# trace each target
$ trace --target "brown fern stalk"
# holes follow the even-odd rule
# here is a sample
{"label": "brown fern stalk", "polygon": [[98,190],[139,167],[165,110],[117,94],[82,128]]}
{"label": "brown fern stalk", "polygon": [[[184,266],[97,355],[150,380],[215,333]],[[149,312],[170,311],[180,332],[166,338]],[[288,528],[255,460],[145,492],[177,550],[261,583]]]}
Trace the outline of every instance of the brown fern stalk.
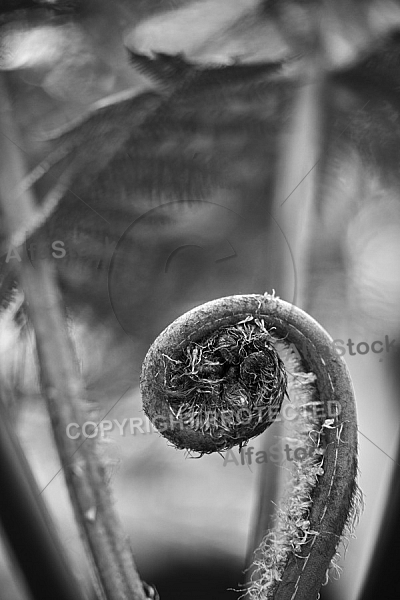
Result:
{"label": "brown fern stalk", "polygon": [[[294,460],[290,487],[285,494],[278,512],[276,527],[263,541],[257,563],[258,576],[249,591],[253,599],[298,600],[316,600],[346,525],[351,520],[356,499],[357,443],[357,428],[355,402],[350,376],[343,360],[335,353],[331,338],[319,324],[303,311],[276,297],[265,294],[234,296],[209,302],[186,313],[164,330],[153,344],[144,361],[141,382],[144,410],[162,434],[179,447],[204,453],[231,448],[236,442],[240,446],[271,424],[271,411],[266,412],[266,404],[270,398],[270,409],[277,408],[277,393],[285,390],[284,380],[269,371],[272,362],[280,369],[280,363],[270,356],[270,346],[294,346],[299,353],[302,372],[295,376],[298,399],[302,402],[303,416],[296,425],[310,445],[310,459],[300,464]],[[231,402],[232,414],[245,409],[252,415],[261,407],[262,423],[250,416],[246,423],[233,419],[223,420],[221,407]],[[188,417],[199,414],[199,407],[206,402],[210,405],[210,394],[214,401],[212,425],[203,412],[203,421],[193,421]],[[259,342],[265,339],[267,355],[260,357]],[[333,418],[327,419],[332,403],[340,407]],[[257,386],[260,381],[268,388],[268,394],[262,394]],[[317,415],[308,413],[312,404],[321,407]],[[248,370],[252,363],[254,379],[248,378]],[[310,401],[310,390],[315,400]],[[238,331],[235,338],[232,327]]]}
{"label": "brown fern stalk", "polygon": [[[21,262],[17,259],[12,260],[20,284],[25,296],[29,317],[34,326],[41,382],[65,479],[83,540],[88,550],[97,576],[99,596],[108,600],[144,600],[146,596],[134,563],[129,543],[114,508],[111,493],[106,482],[104,468],[98,456],[95,439],[74,440],[66,435],[67,424],[85,421],[82,409],[85,393],[73,347],[67,331],[59,293],[51,265],[45,260],[38,261],[34,268],[25,256]],[[12,118],[12,112],[6,91],[6,82],[4,77],[0,86],[0,108],[1,128],[0,143],[1,165],[0,194],[6,230],[11,239],[13,233],[35,213],[36,202],[29,189],[20,194],[15,193],[26,172],[19,137]]]}

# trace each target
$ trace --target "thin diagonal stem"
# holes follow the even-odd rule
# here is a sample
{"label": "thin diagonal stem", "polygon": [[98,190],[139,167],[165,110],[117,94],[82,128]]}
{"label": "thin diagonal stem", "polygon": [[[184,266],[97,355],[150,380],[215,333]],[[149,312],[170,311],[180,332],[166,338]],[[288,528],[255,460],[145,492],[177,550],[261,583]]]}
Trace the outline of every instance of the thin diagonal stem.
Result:
{"label": "thin diagonal stem", "polygon": [[2,399],[0,399],[0,458],[1,462],[0,477],[0,521],[9,545],[21,569],[28,588],[33,598],[37,600],[47,597],[57,598],[57,600],[84,600],[85,596],[71,570],[57,536],[56,531],[46,507],[41,497],[35,480],[14,432]]}

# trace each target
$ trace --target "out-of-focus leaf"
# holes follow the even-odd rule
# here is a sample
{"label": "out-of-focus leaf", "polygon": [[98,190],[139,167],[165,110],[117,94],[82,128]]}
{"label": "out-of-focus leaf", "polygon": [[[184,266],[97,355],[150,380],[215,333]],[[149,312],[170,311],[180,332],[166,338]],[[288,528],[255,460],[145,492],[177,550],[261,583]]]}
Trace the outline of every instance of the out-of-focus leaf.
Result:
{"label": "out-of-focus leaf", "polygon": [[[233,199],[248,196],[248,209],[266,195],[266,191],[272,184],[275,138],[279,131],[277,116],[288,101],[288,83],[282,84],[281,64],[235,65],[218,68],[198,68],[179,59],[162,56],[160,60],[160,72],[168,63],[175,72],[166,88],[161,91],[149,91],[111,106],[105,106],[62,136],[54,155],[45,162],[46,177],[30,178],[43,207],[55,202],[54,194],[61,195],[59,208],[46,225],[48,243],[63,240],[72,253],[76,251],[76,261],[56,261],[66,287],[85,300],[108,303],[106,273],[102,272],[98,285],[92,281],[89,288],[84,284],[93,268],[102,261],[101,247],[107,237],[114,247],[127,227],[147,211],[167,202],[182,202],[186,204],[203,199],[211,200],[222,190]],[[129,251],[126,268],[131,277],[133,267],[146,280],[152,277],[159,250],[148,246],[149,255],[139,268],[138,261],[144,250],[136,240]],[[153,227],[161,227],[159,240],[162,244],[165,215],[152,217]],[[67,165],[71,171],[62,188],[59,175]],[[184,77],[177,77],[175,65],[185,71]],[[174,221],[175,208],[166,219]]]}
{"label": "out-of-focus leaf", "polygon": [[[294,85],[302,84],[285,76],[286,63],[236,64],[216,68],[194,65],[181,56],[170,57],[158,52],[153,59],[134,52],[130,57],[139,68],[163,84],[160,88],[100,109],[62,136],[53,167],[50,156],[48,173],[34,184],[39,200],[52,198],[54,181],[68,164],[71,170],[64,187],[58,190],[61,201],[59,208],[46,225],[48,240],[64,240],[70,249],[79,249],[75,263],[56,261],[67,289],[74,288],[74,294],[84,301],[87,293],[90,301],[107,303],[106,280],[101,278],[102,292],[94,283],[89,289],[83,283],[102,258],[97,252],[106,238],[115,245],[130,225],[147,211],[167,202],[196,202],[203,199],[214,201],[222,193],[231,207],[236,203],[250,216],[269,212],[275,175],[277,139],[286,131]],[[382,138],[386,140],[389,158],[393,163],[397,151],[394,147],[396,110],[386,101],[368,99],[363,103],[363,88],[352,83],[347,73],[331,76],[332,97],[325,143],[328,149],[325,170],[329,174],[336,153],[342,144],[361,152],[366,163],[374,163]],[[159,243],[157,248],[148,242],[147,252],[153,257],[142,258],[146,248],[142,241],[132,239],[126,262],[127,273],[150,280],[154,273],[150,264],[156,265],[165,234],[162,229],[166,216],[154,213],[150,221]],[[362,63],[352,69],[368,81],[369,67]],[[387,52],[393,55],[398,51],[389,39]],[[84,248],[87,258],[86,262],[79,259]],[[261,230],[266,223],[255,217]],[[292,67],[301,66],[301,60],[292,62]],[[384,70],[391,61],[383,61]],[[122,286],[126,295],[128,283]],[[171,209],[170,220],[176,219]],[[343,101],[343,88],[347,95]]]}
{"label": "out-of-focus leaf", "polygon": [[58,27],[65,24],[71,19],[70,11],[74,12],[74,3],[69,3],[66,12],[62,7],[62,3],[26,1],[6,2],[0,3],[0,69],[9,69],[18,68],[25,63],[37,61],[49,60],[51,55],[57,56],[65,44],[62,33]]}
{"label": "out-of-focus leaf", "polygon": [[[256,15],[259,4],[259,0],[237,0],[233,3],[229,0],[197,0],[199,1],[179,3],[175,10],[167,10],[171,8],[161,3],[156,14],[146,15],[126,38],[125,42],[129,48],[136,48],[141,54],[150,54],[154,52],[162,52],[173,55],[183,52],[191,61],[195,60],[205,62],[204,58],[207,54],[207,46],[239,24],[244,24],[249,15]],[[217,59],[219,63],[224,63],[220,54]]]}

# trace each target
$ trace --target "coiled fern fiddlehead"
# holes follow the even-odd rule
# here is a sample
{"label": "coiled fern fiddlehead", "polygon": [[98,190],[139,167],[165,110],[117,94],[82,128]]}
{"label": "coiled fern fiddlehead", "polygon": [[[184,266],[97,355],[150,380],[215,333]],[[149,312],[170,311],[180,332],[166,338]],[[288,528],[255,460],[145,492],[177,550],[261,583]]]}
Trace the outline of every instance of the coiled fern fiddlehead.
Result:
{"label": "coiled fern fiddlehead", "polygon": [[[252,599],[297,600],[316,600],[335,555],[339,541],[356,516],[360,495],[356,484],[357,464],[357,429],[355,399],[347,367],[335,351],[330,337],[320,325],[306,313],[272,295],[234,295],[207,303],[184,314],[162,332],[148,352],[143,365],[141,387],[145,412],[162,434],[178,448],[198,451],[202,454],[229,449],[237,443],[240,447],[269,426],[279,412],[287,385],[293,410],[299,411],[290,433],[303,447],[302,459],[293,461],[284,496],[277,511],[274,530],[268,533],[258,550],[253,578],[248,593]],[[286,351],[285,367],[277,351]]]}

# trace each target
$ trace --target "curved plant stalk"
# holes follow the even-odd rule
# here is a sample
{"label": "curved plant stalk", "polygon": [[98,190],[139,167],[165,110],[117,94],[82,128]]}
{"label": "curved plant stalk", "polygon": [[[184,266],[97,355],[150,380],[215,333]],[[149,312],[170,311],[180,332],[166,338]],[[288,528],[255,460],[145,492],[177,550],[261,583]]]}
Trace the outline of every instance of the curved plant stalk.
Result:
{"label": "curved plant stalk", "polygon": [[[293,461],[284,496],[278,508],[274,530],[265,537],[257,555],[257,576],[248,591],[252,599],[299,600],[316,600],[347,524],[351,525],[358,496],[356,483],[357,461],[357,430],[355,401],[350,377],[344,361],[336,354],[331,339],[324,329],[306,313],[274,296],[266,295],[233,296],[209,302],[186,313],[164,330],[150,348],[143,364],[141,382],[144,410],[160,432],[178,447],[205,453],[242,445],[270,425],[286,387],[285,378],[269,370],[272,363],[279,372],[282,363],[270,356],[271,349],[295,347],[300,358],[289,357],[285,375],[292,379],[289,395],[299,414],[292,431],[307,449],[307,459]],[[231,418],[244,409],[251,415],[246,421]],[[259,349],[262,339],[265,343],[264,360]],[[227,419],[223,419],[223,410],[230,402]],[[258,407],[262,422],[253,417]],[[200,412],[206,402],[209,410]],[[194,420],[193,416],[202,416],[203,420]],[[332,406],[338,407],[332,417]],[[260,385],[264,386],[265,393],[260,392]],[[254,377],[246,378],[251,370]]]}
{"label": "curved plant stalk", "polygon": [[[308,311],[310,302],[309,291],[309,279],[310,259],[314,238],[316,215],[316,189],[320,143],[320,123],[321,101],[324,84],[317,65],[310,64],[303,80],[299,80],[294,93],[292,115],[289,130],[282,134],[275,188],[273,211],[274,219],[281,227],[285,237],[276,234],[276,227],[270,231],[269,242],[271,261],[271,277],[280,296],[288,300],[295,299],[296,304]],[[272,509],[285,483],[282,472],[278,470],[270,463],[260,465],[257,494],[248,546],[248,557],[252,556],[254,549],[258,547],[265,533],[272,525]],[[271,437],[267,433],[263,440],[264,452],[271,444]],[[287,243],[292,253],[287,253]],[[296,270],[293,274],[293,262]]]}
{"label": "curved plant stalk", "polygon": [[[279,295],[285,299],[293,301],[307,312],[311,309],[312,299],[310,280],[311,257],[317,229],[317,196],[323,143],[322,128],[327,73],[326,61],[321,42],[323,35],[320,23],[322,6],[289,2],[265,7],[293,51],[304,57],[303,70],[299,75],[294,89],[289,126],[282,131],[280,140],[273,206],[273,218],[281,227],[285,237],[275,235],[276,228],[270,232],[269,239],[271,262],[271,278]],[[249,565],[254,551],[260,544],[265,534],[273,525],[273,507],[281,495],[286,483],[282,470],[275,469],[271,462],[260,465],[257,492],[249,538],[246,563],[248,579],[257,576]],[[265,452],[271,444],[271,436],[266,434],[262,443]],[[290,256],[287,251],[286,244],[290,246]]]}
{"label": "curved plant stalk", "polygon": [[[137,573],[129,543],[114,509],[111,493],[106,482],[105,469],[98,455],[96,439],[71,439],[67,434],[68,423],[84,423],[85,394],[72,344],[68,334],[58,291],[51,265],[43,259],[34,268],[25,255],[21,262],[14,260],[13,265],[24,293],[30,319],[34,327],[42,387],[45,398],[62,467],[73,507],[83,540],[89,552],[97,578],[99,596],[108,600],[145,600],[146,596],[142,583]],[[0,116],[1,120],[0,151],[2,158],[0,169],[0,197],[8,233],[17,230],[19,225],[35,212],[35,200],[28,189],[22,194],[14,193],[25,173],[25,166],[21,155],[18,134],[11,117],[12,113],[3,80],[0,89]]]}

